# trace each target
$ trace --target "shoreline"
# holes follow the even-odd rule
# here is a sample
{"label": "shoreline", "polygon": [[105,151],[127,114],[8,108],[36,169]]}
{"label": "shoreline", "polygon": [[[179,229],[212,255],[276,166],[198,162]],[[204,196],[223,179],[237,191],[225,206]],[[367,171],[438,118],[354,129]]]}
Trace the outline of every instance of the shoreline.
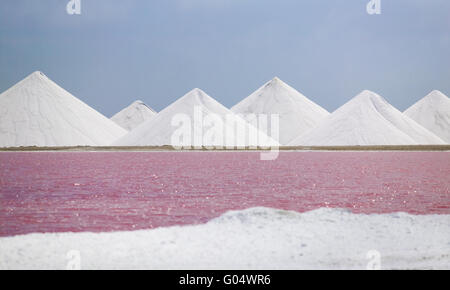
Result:
{"label": "shoreline", "polygon": [[[229,149],[231,148],[215,149],[211,150],[205,147],[201,149],[196,148],[176,149],[171,146],[72,146],[50,147],[44,147],[30,146],[28,147],[12,147],[0,148],[0,152],[259,152],[270,151],[271,149],[261,148],[239,148]],[[450,145],[377,145],[373,146],[282,146],[272,149],[285,152],[315,152],[326,151],[330,152],[339,151],[378,151],[382,152],[393,151],[403,151],[407,152],[416,151],[433,151],[445,152],[450,151]]]}

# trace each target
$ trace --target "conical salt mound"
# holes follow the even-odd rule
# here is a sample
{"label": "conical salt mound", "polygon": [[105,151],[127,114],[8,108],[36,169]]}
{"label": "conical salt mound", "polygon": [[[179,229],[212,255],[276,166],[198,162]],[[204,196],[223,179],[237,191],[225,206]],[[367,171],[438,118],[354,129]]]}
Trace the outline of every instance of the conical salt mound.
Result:
{"label": "conical salt mound", "polygon": [[442,140],[403,114],[392,106],[384,99],[380,96],[370,91],[363,91],[363,92],[338,109],[322,122],[319,126],[296,138],[290,145],[297,146],[301,145],[312,146],[342,146],[365,145],[407,145],[430,144],[444,144]]}
{"label": "conical salt mound", "polygon": [[445,95],[439,91],[435,90],[419,101],[404,112],[405,116],[406,115],[445,141],[446,143],[450,143],[450,99]]}
{"label": "conical salt mound", "polygon": [[0,95],[0,147],[39,146],[65,146],[88,145],[96,146],[103,145],[108,145],[125,134],[125,130],[60,87],[40,72],[35,72]]}
{"label": "conical salt mound", "polygon": [[116,114],[110,119],[120,126],[128,131],[130,131],[146,121],[154,117],[157,113],[143,102],[138,100],[133,103]]}
{"label": "conical salt mound", "polygon": [[[252,140],[249,136],[258,130],[250,125],[244,120],[238,117],[228,109],[199,89],[194,89],[160,112],[155,117],[150,120],[145,122],[113,144],[119,146],[158,146],[171,145],[177,147],[182,147],[219,146],[223,147],[242,146],[254,146],[260,144],[257,140]],[[238,133],[238,128],[243,128],[244,125],[245,129],[244,135]],[[271,140],[266,145],[276,146],[276,142]],[[268,136],[258,131],[257,134]]]}
{"label": "conical salt mound", "polygon": [[279,114],[279,140],[281,144],[287,144],[295,138],[313,128],[321,121],[325,118],[330,115],[330,113],[310,100],[299,92],[276,77],[264,85],[245,99],[236,105],[231,109],[234,113],[241,114],[249,121],[251,122],[255,115],[251,114],[264,114],[268,115]]}

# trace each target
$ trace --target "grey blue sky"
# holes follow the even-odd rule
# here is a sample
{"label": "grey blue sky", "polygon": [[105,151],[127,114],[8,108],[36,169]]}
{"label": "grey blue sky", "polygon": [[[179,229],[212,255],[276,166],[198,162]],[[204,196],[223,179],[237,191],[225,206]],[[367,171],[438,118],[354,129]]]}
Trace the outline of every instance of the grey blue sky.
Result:
{"label": "grey blue sky", "polygon": [[200,87],[227,107],[231,107],[276,75],[328,110],[333,111],[364,89],[374,90],[402,111],[435,88],[450,95],[450,0],[382,0],[382,15],[368,15],[366,11],[367,0],[82,0],[82,15],[69,16],[64,9],[69,0],[1,0],[0,5],[0,92],[4,91],[33,71],[41,70],[57,83],[105,115],[110,116],[136,99],[140,99],[159,111],[194,87]]}

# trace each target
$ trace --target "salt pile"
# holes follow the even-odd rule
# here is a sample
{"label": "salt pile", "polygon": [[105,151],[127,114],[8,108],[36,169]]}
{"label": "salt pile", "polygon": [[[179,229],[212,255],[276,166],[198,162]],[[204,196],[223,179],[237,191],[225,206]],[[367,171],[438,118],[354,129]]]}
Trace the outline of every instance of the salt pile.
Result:
{"label": "salt pile", "polygon": [[444,140],[446,143],[450,143],[450,99],[445,95],[439,91],[435,90],[419,101],[404,112],[405,116],[406,115]]}
{"label": "salt pile", "polygon": [[312,146],[341,146],[364,145],[413,145],[444,144],[444,141],[408,117],[403,114],[391,105],[383,98],[375,93],[366,90],[361,93],[330,115],[315,128],[300,136],[289,144],[295,146],[301,145]]}
{"label": "salt pile", "polygon": [[313,102],[299,92],[276,77],[236,105],[231,109],[234,113],[241,114],[248,116],[247,120],[251,122],[253,117],[251,114],[278,114],[280,119],[279,140],[282,145],[287,144],[295,138],[312,128],[329,115],[329,112]]}
{"label": "salt pile", "polygon": [[108,145],[127,132],[116,124],[63,89],[40,72],[35,72],[0,95],[0,147],[37,146],[43,146]]}
{"label": "salt pile", "polygon": [[[270,139],[265,135],[257,131],[255,127],[251,126],[244,120],[238,117],[228,109],[219,103],[200,89],[194,89],[157,114],[154,118],[145,122],[114,143],[117,146],[159,146],[170,145],[183,147],[198,146],[242,146],[257,145],[258,140],[252,142],[251,137],[255,132],[261,140]],[[189,140],[182,140],[181,133],[189,133]],[[218,122],[222,122],[221,128],[214,131],[214,125]],[[245,127],[244,131],[244,135],[238,133],[239,129]],[[271,140],[266,144],[272,144],[277,143]]]}
{"label": "salt pile", "polygon": [[120,126],[128,131],[132,130],[144,122],[154,117],[157,113],[143,102],[139,100],[134,102],[130,105],[119,112],[112,117],[111,118],[114,122]]}
{"label": "salt pile", "polygon": [[366,269],[378,265],[383,269],[450,269],[450,219],[448,215],[413,215],[402,213],[363,215],[351,213],[345,210],[324,208],[304,213],[265,208],[253,208],[245,210],[227,213],[203,225],[163,228],[130,232],[35,234],[4,238],[0,238],[0,269],[65,269],[73,263],[74,257],[78,257],[78,266],[82,269],[254,269]]}

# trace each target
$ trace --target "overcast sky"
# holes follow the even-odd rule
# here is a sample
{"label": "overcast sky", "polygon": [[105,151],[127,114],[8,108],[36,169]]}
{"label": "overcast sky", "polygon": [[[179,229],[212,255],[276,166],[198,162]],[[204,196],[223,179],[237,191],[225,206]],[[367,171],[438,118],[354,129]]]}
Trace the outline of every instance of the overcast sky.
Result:
{"label": "overcast sky", "polygon": [[64,88],[105,115],[110,116],[136,99],[140,99],[159,111],[193,88],[199,87],[226,106],[231,107],[276,75],[330,112],[334,110],[364,89],[372,90],[380,94],[400,110],[404,110],[432,90],[437,89],[450,95],[450,0],[382,0],[382,15],[369,15],[366,11],[367,0],[92,0],[81,0],[82,8],[81,15],[67,15],[66,8],[67,0],[0,0],[0,92],[4,91],[33,71],[40,70]]}

